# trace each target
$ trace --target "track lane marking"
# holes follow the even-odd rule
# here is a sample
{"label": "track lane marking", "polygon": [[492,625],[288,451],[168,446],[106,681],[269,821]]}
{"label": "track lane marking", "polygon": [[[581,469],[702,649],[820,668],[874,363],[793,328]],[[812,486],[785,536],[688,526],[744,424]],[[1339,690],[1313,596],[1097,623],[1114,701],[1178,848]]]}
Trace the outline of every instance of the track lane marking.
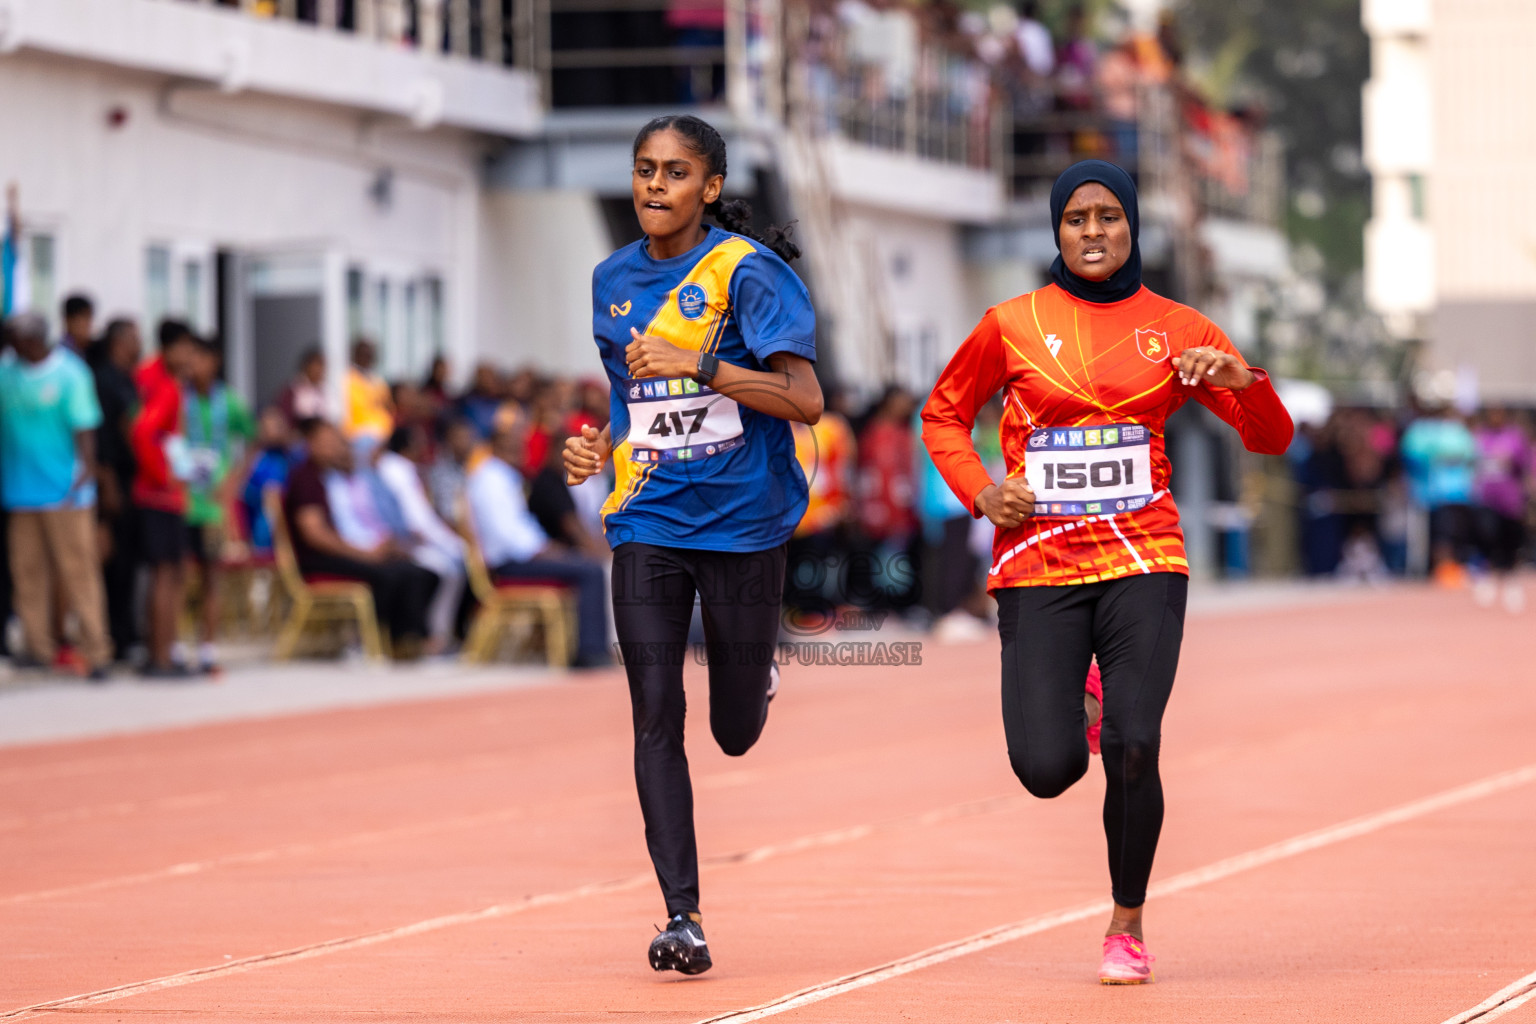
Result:
{"label": "track lane marking", "polygon": [[1442,1024],[1485,1024],[1504,1016],[1536,997],[1536,972],[1532,972],[1489,997],[1481,1003],[1448,1019]]}
{"label": "track lane marking", "polygon": [[[1536,764],[1531,764],[1415,801],[1298,836],[1188,871],[1149,886],[1149,898],[1176,894],[1305,853],[1368,834],[1451,807],[1522,786],[1536,780]],[[1004,925],[793,992],[758,1005],[705,1018],[696,1024],[744,1024],[787,1012],[1065,925],[1111,912],[1113,902],[1107,898]],[[1445,1024],[1465,1024],[1475,1018],[1460,1017]],[[1493,1018],[1476,1018],[1476,1024]]]}
{"label": "track lane marking", "polygon": [[[632,891],[655,883],[653,870],[626,877],[594,883],[465,912],[440,916],[411,924],[333,939],[270,953],[258,954],[183,972],[35,1004],[0,1013],[0,1021],[24,1020],[57,1011],[72,1011],[132,997],[279,964],[290,963],[502,917],[595,896]],[[701,868],[711,869],[759,863],[772,858],[843,845],[871,836],[898,831],[909,825],[924,827],[995,812],[1024,803],[1022,793],[967,801],[875,823],[825,831],[701,860]]]}

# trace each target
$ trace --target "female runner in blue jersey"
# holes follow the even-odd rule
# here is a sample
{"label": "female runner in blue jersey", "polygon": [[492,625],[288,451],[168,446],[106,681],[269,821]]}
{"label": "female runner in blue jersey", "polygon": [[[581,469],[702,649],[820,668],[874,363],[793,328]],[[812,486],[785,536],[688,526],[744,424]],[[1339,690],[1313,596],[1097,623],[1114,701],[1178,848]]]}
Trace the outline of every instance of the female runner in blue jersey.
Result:
{"label": "female runner in blue jersey", "polygon": [[[696,593],[701,607],[707,646],[711,730],[722,749],[732,757],[745,753],[759,738],[778,681],[772,654],[778,634],[788,541],[807,504],[807,484],[796,460],[789,420],[815,424],[824,402],[814,371],[814,316],[805,287],[784,262],[799,254],[781,237],[774,250],[750,234],[747,204],[719,200],[726,173],[726,147],[718,131],[694,116],[666,116],[647,123],[633,144],[633,202],[645,237],[603,261],[594,272],[594,335],[612,387],[610,425],[567,440],[563,459],[572,485],[597,473],[613,457],[617,484],[603,509],[605,534],[613,550],[612,590],[615,622],[632,700],[636,779],[651,858],[664,896],[670,924],[649,945],[651,967],[696,975],[712,966],[700,922],[698,869],[691,784],[684,747],[683,661]],[[729,229],[705,224],[706,213]]]}

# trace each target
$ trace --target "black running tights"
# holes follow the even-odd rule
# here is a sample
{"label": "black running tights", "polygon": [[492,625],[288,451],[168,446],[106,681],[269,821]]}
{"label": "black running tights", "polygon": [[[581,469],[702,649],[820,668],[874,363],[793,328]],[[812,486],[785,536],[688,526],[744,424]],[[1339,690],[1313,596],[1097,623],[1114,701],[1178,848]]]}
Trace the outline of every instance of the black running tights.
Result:
{"label": "black running tights", "polygon": [[709,712],[712,734],[726,755],[740,756],[755,744],[766,722],[770,670],[778,634],[786,564],[786,545],[755,553],[697,551],[628,542],[614,548],[612,587],[616,630],[631,694],[635,743],[635,775],[649,850],[670,916],[699,912],[699,881],[691,783],[684,745],[685,699],[683,673],[696,592],[699,597],[708,655]]}
{"label": "black running tights", "polygon": [[1014,772],[1032,795],[1047,799],[1061,794],[1086,773],[1089,762],[1083,692],[1092,657],[1097,656],[1104,688],[1102,752],[1107,785],[1103,814],[1113,895],[1116,904],[1132,908],[1143,904],[1165,809],[1158,767],[1161,721],[1174,682],[1182,636],[1188,581],[1185,575],[1163,572],[1079,585],[1005,588],[997,591],[1002,647],[1002,709],[1008,752]]}

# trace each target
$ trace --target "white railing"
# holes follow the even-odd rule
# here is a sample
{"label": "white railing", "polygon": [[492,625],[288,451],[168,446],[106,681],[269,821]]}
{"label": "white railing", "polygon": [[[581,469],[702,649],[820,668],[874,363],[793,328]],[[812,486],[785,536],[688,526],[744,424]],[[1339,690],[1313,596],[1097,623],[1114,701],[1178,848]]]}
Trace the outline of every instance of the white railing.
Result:
{"label": "white railing", "polygon": [[921,40],[915,19],[901,10],[878,13],[878,23],[850,26],[804,3],[790,6],[785,17],[785,50],[790,56],[790,117],[816,135],[832,134],[862,145],[985,170],[998,166],[1000,95],[991,69],[979,59]]}
{"label": "white railing", "polygon": [[176,0],[206,6],[236,10],[250,17],[292,21],[388,44],[491,63],[522,65],[512,40],[524,34],[514,22],[514,12],[529,5],[508,0]]}

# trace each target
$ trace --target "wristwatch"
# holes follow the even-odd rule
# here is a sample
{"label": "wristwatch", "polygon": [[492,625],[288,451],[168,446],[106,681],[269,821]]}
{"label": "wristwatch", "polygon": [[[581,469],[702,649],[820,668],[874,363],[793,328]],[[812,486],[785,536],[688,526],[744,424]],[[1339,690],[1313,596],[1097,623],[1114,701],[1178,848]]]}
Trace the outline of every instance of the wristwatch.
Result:
{"label": "wristwatch", "polygon": [[694,377],[701,384],[707,386],[712,382],[718,372],[720,363],[717,357],[709,353],[701,352]]}

